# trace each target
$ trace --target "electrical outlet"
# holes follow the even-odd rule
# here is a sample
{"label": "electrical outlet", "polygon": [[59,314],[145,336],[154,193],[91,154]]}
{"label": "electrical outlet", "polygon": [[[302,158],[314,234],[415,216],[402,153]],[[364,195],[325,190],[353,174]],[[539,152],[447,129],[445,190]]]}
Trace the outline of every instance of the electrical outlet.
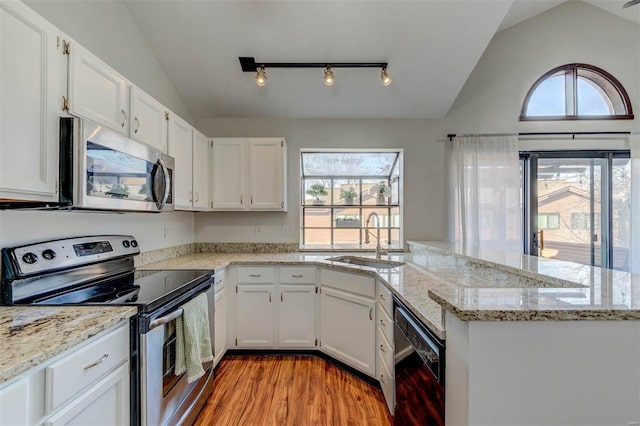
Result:
{"label": "electrical outlet", "polygon": [[255,234],[258,235],[262,235],[263,231],[263,227],[262,224],[256,224],[255,227]]}

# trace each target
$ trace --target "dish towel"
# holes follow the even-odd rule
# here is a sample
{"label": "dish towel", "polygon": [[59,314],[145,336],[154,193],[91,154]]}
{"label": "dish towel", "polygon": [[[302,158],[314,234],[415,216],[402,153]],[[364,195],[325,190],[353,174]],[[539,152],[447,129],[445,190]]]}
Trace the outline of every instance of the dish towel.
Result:
{"label": "dish towel", "polygon": [[206,294],[203,293],[180,307],[183,309],[183,314],[176,319],[176,346],[175,375],[180,375],[186,372],[188,383],[192,383],[204,375],[204,370],[201,363],[213,360],[210,335],[208,308],[208,300]]}

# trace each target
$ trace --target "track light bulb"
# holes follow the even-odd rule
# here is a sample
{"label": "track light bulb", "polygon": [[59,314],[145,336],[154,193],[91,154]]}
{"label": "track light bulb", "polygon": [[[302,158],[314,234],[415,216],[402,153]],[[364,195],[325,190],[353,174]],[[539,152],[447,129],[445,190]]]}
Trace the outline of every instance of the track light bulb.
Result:
{"label": "track light bulb", "polygon": [[256,80],[256,84],[261,87],[266,85],[267,76],[266,75],[265,68],[266,67],[262,66],[258,68],[257,69]]}
{"label": "track light bulb", "polygon": [[389,74],[386,69],[386,67],[382,68],[381,76],[381,80],[384,86],[388,86],[391,84],[392,80],[391,76]]}
{"label": "track light bulb", "polygon": [[327,86],[331,86],[333,85],[335,81],[335,77],[333,72],[331,66],[327,66],[325,69],[324,74],[324,84]]}

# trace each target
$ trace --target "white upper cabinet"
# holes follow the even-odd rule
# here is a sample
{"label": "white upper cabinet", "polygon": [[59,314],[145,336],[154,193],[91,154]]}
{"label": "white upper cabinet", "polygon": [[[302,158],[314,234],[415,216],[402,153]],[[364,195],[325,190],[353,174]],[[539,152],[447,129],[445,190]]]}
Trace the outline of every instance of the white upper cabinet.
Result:
{"label": "white upper cabinet", "polygon": [[129,134],[129,104],[128,100],[129,82],[120,74],[78,43],[71,41],[68,46],[69,51],[68,88],[69,102],[68,106],[70,114],[90,119],[95,122],[127,135]]}
{"label": "white upper cabinet", "polygon": [[205,135],[194,129],[193,132],[192,157],[192,182],[193,194],[192,205],[194,210],[209,210],[209,174],[210,144],[209,140]]}
{"label": "white upper cabinet", "polygon": [[166,153],[168,148],[167,147],[168,118],[169,114],[165,106],[137,87],[132,85],[130,99],[131,99],[130,112],[131,120],[129,120],[131,138],[155,147]]}
{"label": "white upper cabinet", "polygon": [[217,210],[249,210],[286,211],[287,207],[286,196],[286,143],[283,138],[214,138],[213,143],[212,209]]}
{"label": "white upper cabinet", "polygon": [[214,138],[212,156],[213,156],[212,167],[212,208],[215,210],[245,210],[245,205],[245,183],[246,178],[245,139],[230,139]]}
{"label": "white upper cabinet", "polygon": [[192,175],[192,149],[193,129],[190,125],[175,114],[170,113],[169,122],[169,155],[173,156],[175,160],[175,171],[173,176],[174,184],[174,204],[176,209],[188,210],[192,209],[193,196]]}
{"label": "white upper cabinet", "polygon": [[250,197],[250,209],[259,210],[281,210],[286,211],[285,189],[286,185],[286,152],[284,138],[259,138],[249,140],[249,184],[248,189]]}
{"label": "white upper cabinet", "polygon": [[61,111],[59,83],[60,73],[61,49],[58,30],[22,3],[16,2],[0,4],[0,198],[41,201],[57,201],[58,132],[59,124],[58,117]]}

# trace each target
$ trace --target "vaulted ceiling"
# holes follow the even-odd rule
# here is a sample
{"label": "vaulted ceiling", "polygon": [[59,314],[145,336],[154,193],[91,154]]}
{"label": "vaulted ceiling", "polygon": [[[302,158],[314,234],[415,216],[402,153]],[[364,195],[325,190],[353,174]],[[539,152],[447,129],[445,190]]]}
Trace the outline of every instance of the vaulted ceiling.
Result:
{"label": "vaulted ceiling", "polygon": [[[493,36],[496,32],[560,4],[563,0],[454,0],[394,1],[190,1],[186,0],[150,1],[126,0],[125,3],[188,107],[196,118],[211,117],[378,118],[439,118],[446,114]],[[267,69],[267,86],[257,87],[254,73],[242,73],[238,60],[239,56],[254,56],[258,62],[350,62],[363,61],[388,62],[393,81],[387,88],[380,83],[380,69],[335,69],[336,83],[331,88],[323,85],[321,69]],[[605,3],[607,7],[621,9],[622,0],[594,0],[589,3]]]}

